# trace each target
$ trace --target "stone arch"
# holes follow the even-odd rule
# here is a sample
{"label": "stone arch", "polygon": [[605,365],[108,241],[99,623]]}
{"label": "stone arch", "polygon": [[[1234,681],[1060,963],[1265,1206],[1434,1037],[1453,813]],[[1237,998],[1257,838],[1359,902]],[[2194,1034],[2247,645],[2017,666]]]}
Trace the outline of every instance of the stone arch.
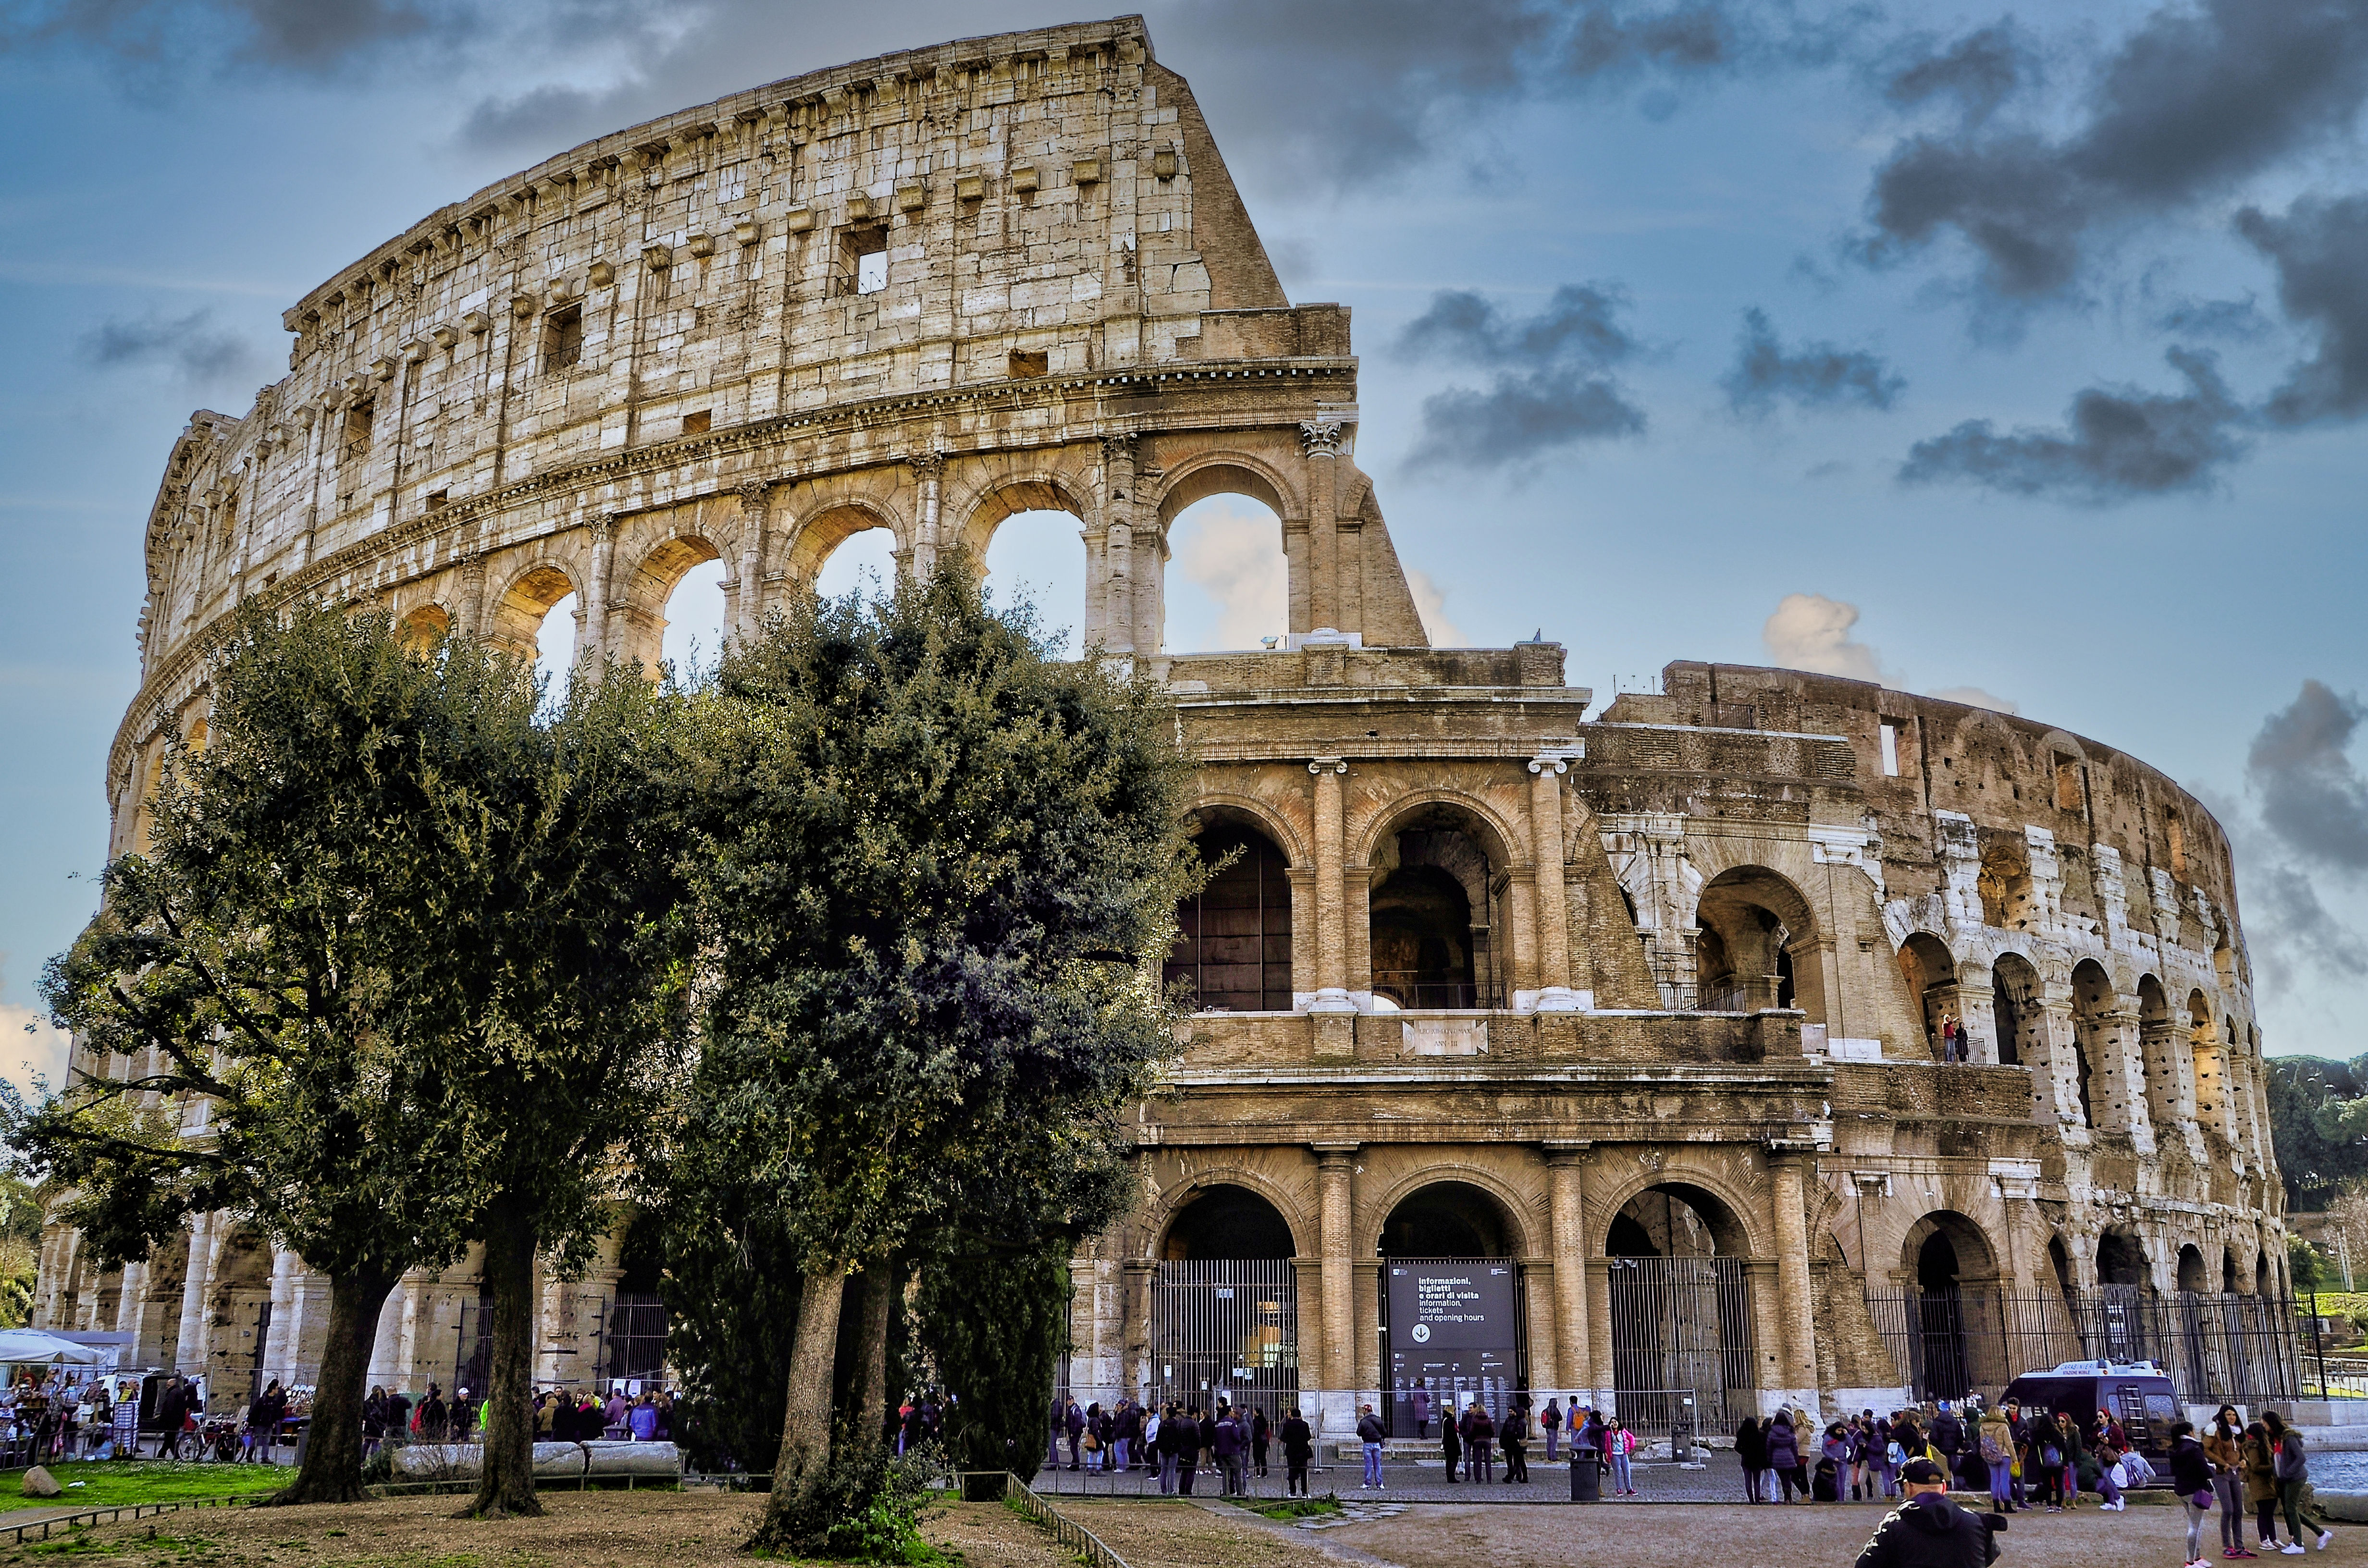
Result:
{"label": "stone arch", "polygon": [[512,655],[531,661],[537,656],[539,631],[550,611],[573,594],[577,597],[575,646],[581,651],[586,613],[584,601],[569,567],[544,558],[516,571],[495,599],[487,640]]}
{"label": "stone arch", "polygon": [[274,1254],[268,1241],[254,1226],[241,1224],[222,1234],[208,1282],[205,1308],[204,1366],[210,1407],[252,1397],[254,1375],[260,1371],[268,1332]]}
{"label": "stone arch", "polygon": [[2134,1120],[2125,1091],[2126,1081],[2117,1081],[2116,1068],[2123,1047],[2119,997],[2105,969],[2096,960],[2083,960],[2073,967],[2071,977],[2074,1062],[2083,1119],[2089,1127],[2106,1130],[2126,1130]]}
{"label": "stone arch", "polygon": [[1298,824],[1261,798],[1232,791],[1212,791],[1198,794],[1185,817],[1209,823],[1229,822],[1258,830],[1274,842],[1293,867],[1312,865],[1313,854]]}
{"label": "stone arch", "polygon": [[951,511],[962,519],[952,536],[975,562],[983,563],[997,528],[1009,517],[1025,512],[1060,512],[1069,514],[1085,526],[1094,516],[1094,507],[1086,497],[1087,486],[1074,476],[1051,471],[1000,474],[972,490]]}
{"label": "stone arch", "polygon": [[396,624],[396,637],[405,646],[416,652],[427,652],[452,631],[453,619],[448,609],[440,604],[430,602],[412,609]]}
{"label": "stone arch", "polygon": [[1152,1256],[1166,1261],[1199,1261],[1219,1259],[1285,1260],[1308,1255],[1302,1247],[1291,1216],[1265,1192],[1236,1181],[1210,1181],[1204,1172],[1191,1187],[1172,1196],[1156,1233]]}
{"label": "stone arch", "polygon": [[[1710,1205],[1721,1225],[1731,1220],[1740,1244],[1734,1248],[1719,1245],[1722,1254],[1757,1257],[1773,1256],[1776,1243],[1768,1228],[1773,1221],[1764,1211],[1765,1196],[1744,1193],[1726,1176],[1691,1164],[1667,1164],[1658,1168],[1645,1168],[1599,1196],[1590,1192],[1588,1199],[1589,1219],[1587,1243],[1588,1256],[1606,1256],[1613,1219],[1642,1192],[1665,1185],[1681,1196],[1697,1191]],[[1687,1197],[1698,1212],[1705,1212],[1703,1204]],[[1720,1232],[1713,1226],[1714,1240]]]}
{"label": "stone arch", "polygon": [[1195,1012],[1290,1012],[1294,1006],[1293,889],[1289,859],[1256,813],[1214,813],[1196,845],[1212,873],[1204,886],[1183,896],[1177,908],[1177,937],[1163,968],[1163,983],[1186,987]]}
{"label": "stone arch", "polygon": [[1385,1213],[1377,1234],[1376,1252],[1384,1258],[1426,1257],[1475,1257],[1513,1259],[1523,1256],[1519,1221],[1488,1187],[1451,1176],[1424,1182],[1394,1203]]}
{"label": "stone arch", "polygon": [[1812,1025],[1827,1021],[1819,927],[1813,907],[1792,880],[1769,867],[1749,863],[1727,867],[1704,883],[1696,901],[1695,926],[1718,938],[1713,960],[1725,964],[1723,972],[1698,965],[1702,1006],[1711,1010],[1743,1011],[1798,1007]]}
{"label": "stone arch", "polygon": [[1257,1198],[1280,1216],[1290,1233],[1295,1256],[1317,1256],[1315,1220],[1304,1211],[1304,1193],[1297,1192],[1267,1172],[1238,1164],[1195,1165],[1190,1175],[1156,1190],[1139,1235],[1144,1258],[1161,1260],[1166,1241],[1176,1220],[1210,1191],[1227,1187]]}
{"label": "stone arch", "polygon": [[1429,1187],[1452,1186],[1475,1191],[1489,1199],[1509,1257],[1538,1256],[1545,1250],[1541,1225],[1532,1212],[1529,1196],[1514,1189],[1498,1174],[1469,1161],[1434,1161],[1398,1177],[1365,1209],[1369,1232],[1360,1239],[1365,1256],[1387,1256],[1383,1243],[1388,1221],[1409,1199]]}
{"label": "stone arch", "polygon": [[1601,1252],[1604,1256],[1748,1256],[1749,1236],[1736,1209],[1719,1195],[1692,1180],[1665,1176],[1634,1188],[1612,1213],[1605,1228]]}
{"label": "stone arch", "polygon": [[1163,538],[1180,511],[1201,500],[1222,494],[1238,494],[1257,501],[1270,510],[1280,522],[1306,516],[1306,506],[1292,479],[1265,459],[1247,452],[1231,449],[1199,453],[1179,461],[1163,475],[1154,512]]}
{"label": "stone arch", "polygon": [[2156,974],[2142,974],[2137,981],[2138,1027],[2148,1115],[2157,1130],[2168,1131],[2187,1117],[2190,1111],[2183,1092],[2181,1045],[2163,985]]}
{"label": "stone arch", "polygon": [[1928,930],[1910,931],[1896,955],[1908,999],[1911,1017],[1921,1027],[1923,1040],[1935,1061],[1943,1059],[1944,1025],[1952,1018],[1962,1026],[1965,1022],[1956,998],[1957,978],[1955,961],[1944,939]]}
{"label": "stone arch", "polygon": [[2143,1238],[2134,1226],[2111,1225],[2100,1233],[2096,1254],[2096,1271],[2100,1287],[2152,1288],[2151,1262]]}
{"label": "stone arch", "polygon": [[1462,1009],[1501,1006],[1511,979],[1506,934],[1510,930],[1509,869],[1514,840],[1479,802],[1452,791],[1428,791],[1393,801],[1366,836],[1361,855],[1374,874],[1364,891],[1366,972],[1376,1006]]}
{"label": "stone arch", "polygon": [[1995,1286],[2002,1280],[1999,1252],[1979,1222],[1958,1210],[1932,1210],[1920,1217],[1904,1233],[1900,1267],[1903,1276],[1915,1287],[1930,1292],[1938,1288],[1945,1249],[1945,1282],[1959,1286]]}
{"label": "stone arch", "polygon": [[2221,1249],[2220,1289],[2223,1294],[2237,1294],[2239,1288],[2239,1272],[2237,1260],[2236,1250],[2233,1246],[2224,1244]]}
{"label": "stone arch", "polygon": [[911,533],[907,521],[891,506],[871,496],[839,496],[825,500],[780,531],[781,541],[778,547],[781,571],[792,588],[810,590],[830,555],[851,536],[875,528],[887,528],[893,535],[899,562],[910,559]]}
{"label": "stone arch", "polygon": [[2176,1290],[2183,1293],[2204,1293],[2212,1289],[2211,1278],[2201,1247],[2192,1242],[2180,1246],[2176,1258],[2175,1270]]}
{"label": "stone arch", "polygon": [[706,562],[728,559],[723,550],[705,534],[692,531],[672,531],[644,551],[621,590],[611,598],[615,619],[607,635],[620,663],[637,663],[646,672],[655,676],[661,668],[667,607],[677,586],[693,569]]}
{"label": "stone arch", "polygon": [[2188,995],[2186,1040],[2189,1069],[2193,1082],[2193,1117],[2206,1131],[2224,1139],[2234,1140],[2234,1075],[2233,1019],[2229,1020],[2231,1038],[2225,1041],[2214,1018],[2210,1002],[2199,987]]}

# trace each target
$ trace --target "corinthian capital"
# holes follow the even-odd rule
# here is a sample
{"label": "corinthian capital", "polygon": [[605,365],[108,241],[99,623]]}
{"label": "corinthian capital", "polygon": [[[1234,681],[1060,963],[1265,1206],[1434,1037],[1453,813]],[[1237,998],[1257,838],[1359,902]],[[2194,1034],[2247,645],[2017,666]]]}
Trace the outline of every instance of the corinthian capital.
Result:
{"label": "corinthian capital", "polygon": [[918,481],[927,483],[938,480],[941,475],[945,461],[944,453],[929,451],[908,456],[905,460]]}
{"label": "corinthian capital", "polygon": [[1134,459],[1137,437],[1132,431],[1100,437],[1100,449],[1105,461],[1125,460],[1131,463]]}
{"label": "corinthian capital", "polygon": [[1304,455],[1310,458],[1337,458],[1343,433],[1343,422],[1329,418],[1302,421],[1298,428]]}
{"label": "corinthian capital", "polygon": [[749,479],[737,485],[737,493],[744,514],[752,517],[760,516],[765,510],[767,495],[770,487],[770,482],[759,479]]}

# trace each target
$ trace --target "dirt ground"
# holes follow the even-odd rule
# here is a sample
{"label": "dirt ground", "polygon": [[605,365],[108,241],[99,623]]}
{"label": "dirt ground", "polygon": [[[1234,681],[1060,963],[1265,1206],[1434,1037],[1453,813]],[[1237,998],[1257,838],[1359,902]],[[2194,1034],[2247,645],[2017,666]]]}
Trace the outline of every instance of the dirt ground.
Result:
{"label": "dirt ground", "polygon": [[[1884,1515],[1879,1507],[1669,1504],[1580,1507],[1417,1506],[1395,1520],[1346,1526],[1324,1533],[1325,1545],[1348,1547],[1400,1568],[1565,1568],[1579,1562],[1616,1563],[1624,1568],[1798,1568],[1850,1563]],[[2044,1563],[2048,1568],[2133,1568],[2134,1564],[2176,1564],[2184,1559],[2184,1517],[2179,1508],[2146,1506],[2118,1514],[2014,1515],[2009,1531],[1999,1539],[2000,1564]],[[2308,1554],[2313,1563],[2368,1563],[2368,1528],[2339,1527],[2330,1551]],[[2206,1520],[2206,1556],[2220,1562],[2217,1514]]]}

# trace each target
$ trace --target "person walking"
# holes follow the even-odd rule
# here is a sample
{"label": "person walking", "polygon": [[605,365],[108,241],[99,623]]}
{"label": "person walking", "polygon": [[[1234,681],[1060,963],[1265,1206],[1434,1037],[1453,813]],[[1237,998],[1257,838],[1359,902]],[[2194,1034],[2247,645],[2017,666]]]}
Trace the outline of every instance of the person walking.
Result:
{"label": "person walking", "polygon": [[2256,1516],[2257,1537],[2262,1552],[2283,1551],[2278,1540],[2276,1523],[2278,1498],[2274,1467],[2275,1456],[2265,1423],[2256,1420],[2247,1426],[2238,1445],[2247,1502]]}
{"label": "person walking", "polygon": [[1432,1408],[1432,1397],[1425,1380],[1418,1380],[1409,1397],[1410,1412],[1417,1426],[1417,1438],[1428,1438]]}
{"label": "person walking", "polygon": [[1557,1397],[1550,1397],[1539,1417],[1539,1424],[1543,1434],[1546,1462],[1550,1465],[1557,1462],[1557,1440],[1563,1419]]}
{"label": "person walking", "polygon": [[1123,1399],[1121,1403],[1113,1436],[1112,1462],[1114,1470],[1121,1472],[1131,1471],[1140,1452],[1144,1420],[1144,1409],[1131,1399]]}
{"label": "person walking", "polygon": [[1464,1436],[1470,1478],[1481,1483],[1495,1482],[1494,1465],[1497,1444],[1497,1424],[1476,1397],[1468,1407],[1466,1426]]}
{"label": "person walking", "polygon": [[157,1412],[161,1428],[161,1438],[157,1458],[178,1460],[180,1440],[189,1414],[191,1399],[188,1385],[176,1374],[170,1379],[157,1403]]}
{"label": "person walking", "polygon": [[1363,1461],[1363,1478],[1360,1485],[1364,1488],[1380,1490],[1383,1486],[1382,1457],[1385,1432],[1371,1403],[1360,1404],[1360,1418],[1355,1429],[1361,1447]]}
{"label": "person walking", "polygon": [[1243,1457],[1247,1441],[1240,1418],[1229,1405],[1221,1410],[1212,1450],[1220,1469],[1222,1496],[1237,1496],[1243,1492]]}
{"label": "person walking", "polygon": [[1735,1437],[1735,1449],[1744,1477],[1748,1502],[1754,1504],[1762,1503],[1762,1482],[1768,1464],[1766,1435],[1761,1421],[1747,1415],[1739,1422]]}
{"label": "person walking", "polygon": [[1255,1473],[1259,1479],[1269,1476],[1269,1460],[1272,1430],[1263,1408],[1254,1407],[1251,1413],[1248,1436]]}
{"label": "person walking", "polygon": [[1182,1418],[1174,1423],[1178,1495],[1191,1496],[1194,1480],[1199,1464],[1202,1443],[1201,1428],[1202,1414],[1198,1406],[1191,1406]]}
{"label": "person walking", "polygon": [[2184,1512],[2187,1531],[2185,1568],[2208,1568],[2208,1561],[2203,1557],[2203,1528],[2214,1496],[2211,1462],[2196,1437],[2192,1421],[2179,1420],[2169,1427],[2170,1449],[2169,1455],[2173,1484]]}
{"label": "person walking", "polygon": [[2300,1432],[2287,1425],[2276,1411],[2266,1411],[2262,1418],[2272,1446],[2278,1500],[2288,1528],[2289,1539],[2281,1551],[2296,1555],[2304,1550],[2301,1544],[2307,1535],[2315,1534],[2317,1549],[2324,1552],[2332,1543],[2332,1534],[2326,1527],[2326,1517],[2317,1505],[2309,1483],[2306,1447]]}
{"label": "person walking", "polygon": [[1801,1453],[1789,1412],[1779,1411],[1772,1419],[1765,1438],[1767,1461],[1770,1469],[1777,1472],[1782,1490],[1782,1502],[1787,1504],[1793,1502],[1796,1489],[1806,1492],[1798,1486]]}
{"label": "person walking", "polygon": [[1526,1448],[1529,1437],[1530,1419],[1526,1396],[1517,1396],[1508,1409],[1499,1441],[1505,1459],[1505,1484],[1528,1483],[1529,1478],[1526,1464]]}
{"label": "person walking", "polygon": [[1885,1517],[1855,1560],[1855,1568],[1984,1568],[1997,1561],[1998,1551],[1992,1532],[1985,1520],[1956,1506],[1947,1497],[1947,1477],[1940,1465],[1929,1458],[1916,1458],[1901,1468],[1900,1478],[1906,1499]]}
{"label": "person walking", "polygon": [[1308,1496],[1307,1467],[1313,1455],[1312,1432],[1298,1408],[1292,1407],[1281,1426],[1279,1434],[1281,1441],[1287,1473],[1287,1495]]}
{"label": "person walking", "polygon": [[1462,1433],[1452,1413],[1443,1412],[1440,1420],[1440,1433],[1446,1483],[1455,1483],[1463,1457]]}

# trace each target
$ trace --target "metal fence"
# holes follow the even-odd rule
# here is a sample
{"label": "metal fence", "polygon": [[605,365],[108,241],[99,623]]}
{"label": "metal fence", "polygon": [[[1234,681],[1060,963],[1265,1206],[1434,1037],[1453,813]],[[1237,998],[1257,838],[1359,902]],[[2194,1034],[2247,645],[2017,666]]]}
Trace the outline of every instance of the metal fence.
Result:
{"label": "metal fence", "polygon": [[1944,1291],[1870,1292],[1865,1300],[1875,1328],[1889,1349],[1899,1378],[1918,1399],[1998,1398],[2015,1377],[2074,1359],[2151,1359],[2162,1367],[2186,1403],[2206,1403],[2227,1400],[2247,1403],[2294,1399],[2302,1394],[2303,1348],[2292,1298],[2204,1292],[2156,1293],[2139,1286],[2108,1286],[2090,1290],[2013,1290],[1966,1285]]}
{"label": "metal fence", "polygon": [[1616,1409],[1632,1428],[1702,1431],[1756,1410],[1756,1349],[1749,1279],[1743,1261],[1735,1257],[1678,1256],[1611,1258],[1609,1284]]}
{"label": "metal fence", "polygon": [[1094,1534],[1050,1506],[1015,1474],[1006,1473],[1006,1499],[1052,1531],[1054,1537],[1091,1568],[1128,1568],[1123,1560]]}
{"label": "metal fence", "polygon": [[1171,1401],[1209,1410],[1221,1397],[1240,1408],[1263,1408],[1272,1419],[1296,1400],[1300,1385],[1296,1268],[1288,1260],[1162,1261],[1154,1275],[1151,1306],[1152,1403]]}
{"label": "metal fence", "polygon": [[620,1292],[611,1303],[606,1324],[602,1376],[613,1380],[655,1380],[664,1373],[667,1330],[667,1311],[662,1297],[655,1293]]}

